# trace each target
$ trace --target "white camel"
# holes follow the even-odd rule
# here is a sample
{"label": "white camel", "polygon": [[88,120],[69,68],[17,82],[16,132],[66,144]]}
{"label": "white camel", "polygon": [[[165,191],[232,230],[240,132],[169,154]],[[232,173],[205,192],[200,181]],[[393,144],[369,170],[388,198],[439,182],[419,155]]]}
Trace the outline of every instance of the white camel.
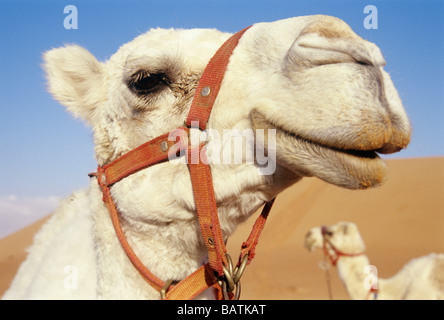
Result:
{"label": "white camel", "polygon": [[[389,76],[383,69],[385,62],[377,46],[357,36],[346,23],[334,17],[322,16],[304,16],[268,23],[255,24],[245,32],[230,58],[223,82],[209,119],[208,128],[222,136],[225,129],[261,131],[270,135],[257,135],[255,143],[247,145],[246,149],[262,146],[272,154],[275,146],[276,159],[268,159],[273,172],[263,174],[264,164],[257,161],[225,164],[210,164],[220,223],[224,238],[228,238],[239,224],[251,216],[262,204],[305,176],[316,176],[332,184],[351,189],[363,189],[383,183],[387,167],[377,154],[397,152],[409,144],[411,128],[401,102]],[[86,50],[78,46],[68,46],[48,51],[44,57],[50,93],[76,116],[87,122],[93,129],[96,161],[102,166],[143,143],[183,125],[202,72],[213,54],[230,35],[216,30],[172,30],[154,29],[124,45],[106,62],[99,62]],[[145,282],[129,261],[116,236],[96,180],[92,179],[89,188],[75,193],[65,200],[37,235],[27,256],[4,299],[52,298],[159,299],[159,293]],[[165,162],[140,171],[115,184],[111,189],[128,242],[143,264],[162,281],[183,279],[207,261],[207,252],[200,232],[188,167],[170,162]],[[209,290],[202,295],[208,298],[214,297],[213,291]],[[209,139],[206,146],[209,150],[215,141]]]}
{"label": "white camel", "polygon": [[377,268],[370,265],[368,257],[364,253],[366,247],[355,223],[347,222],[340,222],[332,226],[312,228],[307,234],[305,240],[305,247],[311,251],[321,247],[337,268],[338,273],[351,299],[361,300],[366,298],[387,300],[422,299],[444,299],[444,253],[434,253],[411,260],[397,274],[390,278],[384,279],[377,277]]}

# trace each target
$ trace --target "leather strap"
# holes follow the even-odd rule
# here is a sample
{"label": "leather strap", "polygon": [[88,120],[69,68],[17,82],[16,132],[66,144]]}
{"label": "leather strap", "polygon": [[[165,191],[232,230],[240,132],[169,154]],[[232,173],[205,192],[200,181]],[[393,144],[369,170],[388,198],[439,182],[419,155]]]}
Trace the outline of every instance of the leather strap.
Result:
{"label": "leather strap", "polygon": [[255,249],[257,245],[262,231],[265,225],[267,219],[275,200],[274,198],[265,204],[263,209],[259,217],[258,217],[246,242],[243,242],[241,252],[239,258],[239,262],[243,260],[248,253],[248,265],[255,256]]}
{"label": "leather strap", "polygon": [[165,299],[168,300],[190,300],[196,298],[200,294],[209,288],[213,287],[216,292],[216,297],[221,301],[221,291],[216,279],[214,276],[213,271],[210,267],[209,264],[205,264],[179,283],[167,291]]}
{"label": "leather strap", "polygon": [[217,208],[210,167],[206,162],[206,158],[202,159],[205,155],[205,152],[201,152],[204,147],[201,145],[199,149],[200,159],[199,163],[195,164],[188,164],[192,183],[193,191],[197,214],[199,221],[201,233],[208,252],[209,265],[219,276],[223,276],[223,266],[228,265],[225,254],[227,252],[224,241],[219,221]]}
{"label": "leather strap", "polygon": [[[194,196],[199,219],[201,232],[208,252],[210,266],[217,272],[219,276],[223,276],[223,267],[228,265],[225,254],[226,250],[219,222],[210,168],[207,163],[206,159],[201,158],[206,156],[202,149],[202,145],[199,150],[200,160],[198,164],[189,163],[189,168],[192,181]],[[215,101],[222,83],[230,57],[239,40],[242,36],[250,27],[247,27],[234,35],[225,42],[211,59],[206,68],[201,78],[197,87],[186,123],[189,128],[197,122],[200,129],[205,130]]]}
{"label": "leather strap", "polygon": [[[169,160],[169,156],[188,148],[188,142],[189,128],[181,127],[147,142],[132,150],[106,165],[99,168],[103,173],[106,184],[110,186],[128,176],[138,171],[161,162]],[[168,136],[176,137],[176,141],[170,141]]]}
{"label": "leather strap", "polygon": [[239,40],[242,36],[251,26],[236,33],[223,44],[209,62],[200,80],[194,96],[191,108],[186,121],[187,126],[191,127],[194,122],[198,122],[200,130],[205,130],[213,106],[221,86],[230,57]]}

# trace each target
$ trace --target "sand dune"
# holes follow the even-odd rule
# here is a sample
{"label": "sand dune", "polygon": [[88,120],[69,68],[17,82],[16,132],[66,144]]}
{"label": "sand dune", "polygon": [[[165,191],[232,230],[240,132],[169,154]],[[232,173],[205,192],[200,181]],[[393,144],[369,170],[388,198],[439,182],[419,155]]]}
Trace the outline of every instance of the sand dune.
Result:
{"label": "sand dune", "polygon": [[[444,252],[444,157],[414,159],[388,160],[389,179],[383,187],[365,191],[351,191],[332,186],[314,178],[307,178],[287,190],[278,197],[273,208],[257,249],[256,258],[246,270],[242,282],[242,299],[329,299],[324,273],[317,264],[324,259],[321,251],[310,253],[303,248],[304,236],[310,228],[324,224],[332,224],[341,220],[355,222],[360,230],[367,247],[366,252],[370,259],[370,263],[376,266],[380,277],[391,277],[405,264],[413,258],[433,252]],[[0,241],[0,297],[8,286],[20,263],[26,256],[25,248],[31,244],[33,235],[45,221],[42,220]],[[237,257],[241,243],[247,238],[252,219],[240,228],[229,241],[228,249],[233,257]],[[333,299],[348,299],[347,294],[338,278],[336,270],[332,269],[330,273],[333,295]]]}
{"label": "sand dune", "polygon": [[9,286],[21,263],[26,257],[27,253],[26,250],[32,243],[34,235],[40,228],[47,219],[48,218],[44,218],[19,231],[0,240],[0,298]]}

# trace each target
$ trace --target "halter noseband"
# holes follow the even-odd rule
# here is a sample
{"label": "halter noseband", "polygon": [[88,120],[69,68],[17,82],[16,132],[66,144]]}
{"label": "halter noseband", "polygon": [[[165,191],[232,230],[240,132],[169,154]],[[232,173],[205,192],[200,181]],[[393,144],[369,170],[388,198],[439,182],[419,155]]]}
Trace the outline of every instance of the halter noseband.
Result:
{"label": "halter noseband", "polygon": [[[240,293],[239,279],[246,265],[250,263],[254,256],[259,237],[272,206],[274,199],[266,203],[261,214],[254,225],[247,241],[243,243],[237,264],[234,268],[230,257],[227,252],[219,222],[210,168],[205,158],[205,152],[201,152],[204,145],[199,145],[200,163],[188,163],[196,209],[202,237],[208,253],[208,262],[186,278],[178,282],[171,280],[164,282],[149,271],[136,255],[127,241],[120,225],[119,214],[110,192],[112,185],[138,171],[168,160],[168,155],[188,149],[188,157],[194,152],[189,143],[191,124],[198,122],[201,130],[206,129],[211,110],[218,93],[231,55],[239,40],[248,27],[235,34],[223,44],[209,62],[198,84],[186,122],[186,126],[178,128],[141,145],[104,166],[98,166],[97,172],[89,175],[96,177],[103,194],[103,199],[109,212],[118,238],[129,259],[145,281],[158,291],[163,299],[191,299],[211,287],[217,289],[217,297],[228,299],[238,298]],[[168,140],[170,133],[174,133],[180,142]],[[233,293],[236,288],[236,294]]]}
{"label": "halter noseband", "polygon": [[[337,262],[341,256],[352,257],[359,256],[364,254],[364,252],[356,253],[346,253],[336,248],[332,243],[328,237],[327,237],[329,233],[327,227],[322,225],[321,230],[321,231],[323,239],[323,247],[324,253],[329,259],[332,265],[336,266]],[[329,252],[329,248],[334,251],[335,256],[334,256]]]}

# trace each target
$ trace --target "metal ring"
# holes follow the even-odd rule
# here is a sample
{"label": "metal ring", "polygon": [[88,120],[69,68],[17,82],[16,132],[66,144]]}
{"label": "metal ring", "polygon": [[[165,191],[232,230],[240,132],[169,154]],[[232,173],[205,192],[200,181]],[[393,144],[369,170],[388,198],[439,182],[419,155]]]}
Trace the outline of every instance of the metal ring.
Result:
{"label": "metal ring", "polygon": [[230,274],[228,269],[224,266],[223,267],[223,272],[225,277],[225,281],[224,281],[228,286],[227,290],[230,292],[232,292],[234,290],[235,286],[234,280],[233,279],[232,274]]}
{"label": "metal ring", "polygon": [[249,256],[247,253],[243,258],[241,263],[239,267],[236,267],[234,274],[234,278],[233,280],[236,285],[239,281],[244,272],[246,266],[247,266]]}
{"label": "metal ring", "polygon": [[241,292],[241,282],[239,281],[236,285],[236,292],[234,298],[234,300],[239,300]]}
{"label": "metal ring", "polygon": [[229,271],[230,274],[233,275],[233,265],[231,257],[227,252],[225,255],[228,263]]}
{"label": "metal ring", "polygon": [[223,299],[226,300],[230,300],[227,290],[227,283],[224,281],[222,281],[222,286],[221,284],[222,289]]}

